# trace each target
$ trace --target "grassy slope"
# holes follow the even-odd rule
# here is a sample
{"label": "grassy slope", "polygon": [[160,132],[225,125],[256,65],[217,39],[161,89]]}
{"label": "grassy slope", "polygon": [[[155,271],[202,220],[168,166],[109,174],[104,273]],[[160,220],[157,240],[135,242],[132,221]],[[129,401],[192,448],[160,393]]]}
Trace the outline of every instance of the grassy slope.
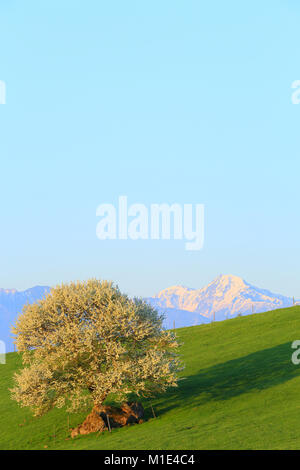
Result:
{"label": "grassy slope", "polygon": [[[29,411],[20,408],[10,400],[8,390],[13,372],[20,364],[20,358],[15,354],[8,354],[8,363],[0,366],[0,449],[36,449],[40,448],[57,449],[247,449],[300,449],[300,368],[291,363],[291,342],[300,338],[300,307],[287,309],[228,320],[224,322],[176,330],[184,343],[182,352],[186,366],[179,388],[152,401],[157,417],[144,423],[100,435],[81,436],[73,440],[68,439],[67,416],[62,410],[54,411],[39,419],[32,418]],[[83,415],[70,415],[70,425],[74,426],[82,421]],[[147,412],[150,417],[149,402],[144,402]]]}

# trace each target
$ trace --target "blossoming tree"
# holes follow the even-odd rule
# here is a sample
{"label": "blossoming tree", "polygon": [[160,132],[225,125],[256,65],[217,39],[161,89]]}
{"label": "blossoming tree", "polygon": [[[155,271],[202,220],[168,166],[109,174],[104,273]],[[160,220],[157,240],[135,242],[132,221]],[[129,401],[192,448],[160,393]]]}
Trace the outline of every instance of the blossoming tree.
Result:
{"label": "blossoming tree", "polygon": [[173,333],[162,328],[162,317],[150,306],[141,300],[129,298],[121,293],[117,287],[106,281],[91,280],[56,287],[42,300],[24,307],[23,312],[19,317],[13,330],[18,351],[22,354],[24,368],[14,375],[15,383],[11,396],[22,406],[31,408],[35,415],[42,415],[54,407],[61,408],[65,406],[68,412],[77,411],[86,406],[100,406],[111,393],[119,401],[125,400],[129,395],[148,396],[165,391],[168,387],[177,386],[177,374],[181,367],[177,352],[178,344]]}

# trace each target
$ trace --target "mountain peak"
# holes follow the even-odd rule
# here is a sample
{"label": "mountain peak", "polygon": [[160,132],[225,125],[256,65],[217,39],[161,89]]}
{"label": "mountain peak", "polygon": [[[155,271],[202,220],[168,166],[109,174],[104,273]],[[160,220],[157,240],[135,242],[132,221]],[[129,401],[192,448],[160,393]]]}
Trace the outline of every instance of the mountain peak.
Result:
{"label": "mountain peak", "polygon": [[193,312],[209,319],[213,318],[220,320],[237,315],[255,313],[293,305],[293,300],[287,297],[276,294],[266,290],[260,289],[251,285],[238,276],[230,274],[222,274],[205,287],[198,289],[190,289],[180,286],[173,286],[163,290],[159,294],[153,298],[149,299],[155,307],[163,312],[165,308],[181,311]]}
{"label": "mountain peak", "polygon": [[244,282],[244,280],[240,277],[235,275],[229,274],[222,274],[216,278],[215,281],[219,281],[234,282]]}
{"label": "mountain peak", "polygon": [[221,286],[222,288],[229,287],[232,289],[236,288],[240,288],[244,289],[247,285],[244,280],[240,277],[230,274],[226,274],[228,275],[221,275],[216,278],[210,285],[214,285],[213,284]]}

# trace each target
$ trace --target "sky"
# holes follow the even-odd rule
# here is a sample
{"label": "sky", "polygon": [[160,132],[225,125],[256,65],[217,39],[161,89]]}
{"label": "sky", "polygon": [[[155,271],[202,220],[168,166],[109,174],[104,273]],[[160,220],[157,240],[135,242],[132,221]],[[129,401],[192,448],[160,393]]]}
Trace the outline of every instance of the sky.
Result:
{"label": "sky", "polygon": [[[235,1],[165,0],[137,1],[59,0],[2,0],[0,7],[0,79],[6,83],[6,105],[0,105],[1,220],[0,243],[0,287],[23,289],[36,285],[50,285],[93,277],[112,280],[130,295],[147,296],[173,284],[200,288],[222,273],[238,275],[257,286],[300,299],[299,206],[300,153],[299,148],[300,106],[292,104],[292,83],[300,78],[300,6],[296,0]],[[103,203],[117,204],[120,195],[127,195],[129,204],[140,203],[148,207],[153,203],[205,204],[205,241],[202,251],[186,251],[182,240],[99,240],[96,235],[96,208]]]}

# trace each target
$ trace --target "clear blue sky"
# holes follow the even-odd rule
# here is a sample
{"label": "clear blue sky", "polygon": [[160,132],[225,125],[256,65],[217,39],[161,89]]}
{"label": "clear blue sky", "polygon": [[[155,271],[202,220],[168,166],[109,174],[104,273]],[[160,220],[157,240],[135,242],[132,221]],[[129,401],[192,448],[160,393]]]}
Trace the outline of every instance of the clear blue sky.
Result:
{"label": "clear blue sky", "polygon": [[[200,288],[221,273],[237,274],[255,285],[300,298],[299,142],[300,106],[291,105],[291,83],[300,78],[300,6],[296,0],[208,1],[176,0],[152,1],[1,0],[0,77],[7,84],[7,105],[0,105],[1,211],[0,287],[22,289],[38,284],[51,285],[64,281],[93,277],[113,279],[129,294],[149,295],[174,283]],[[117,203],[118,195],[127,195],[130,203],[204,203],[206,207],[205,244],[201,252],[186,252],[181,241],[101,241],[96,238],[96,207],[103,202]]]}

